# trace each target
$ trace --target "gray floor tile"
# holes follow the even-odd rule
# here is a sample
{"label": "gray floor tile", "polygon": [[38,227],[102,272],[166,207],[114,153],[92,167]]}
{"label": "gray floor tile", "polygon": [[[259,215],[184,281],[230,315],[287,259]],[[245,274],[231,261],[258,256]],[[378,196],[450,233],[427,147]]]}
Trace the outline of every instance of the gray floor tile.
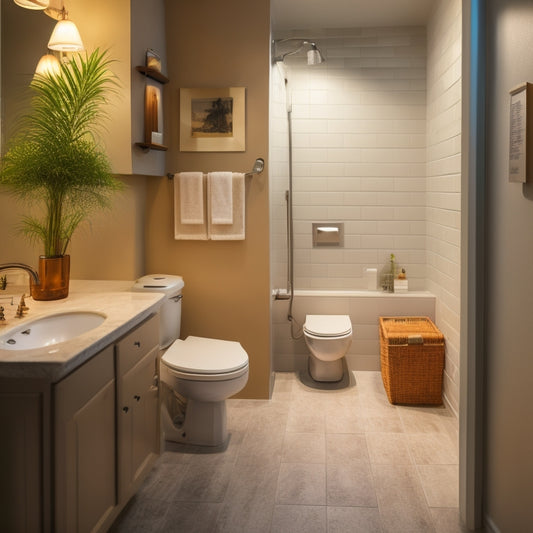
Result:
{"label": "gray floor tile", "polygon": [[259,465],[235,465],[233,474],[222,506],[217,521],[215,531],[233,533],[268,532],[270,528],[274,506],[278,476],[278,469]]}
{"label": "gray floor tile", "polygon": [[326,446],[325,435],[322,433],[296,433],[286,432],[284,440],[281,461],[288,463],[295,463],[304,461],[307,463],[326,463]]}
{"label": "gray floor tile", "polygon": [[218,502],[223,501],[233,470],[233,463],[224,462],[217,464],[190,464],[183,475],[178,490],[172,495],[172,500],[177,501]]}
{"label": "gray floor tile", "polygon": [[431,508],[430,511],[432,515],[436,533],[468,533],[468,529],[462,525],[460,520],[459,511],[457,508]]}
{"label": "gray floor tile", "polygon": [[458,507],[459,503],[458,494],[459,476],[458,465],[419,465],[418,469],[421,480],[422,486],[426,495],[427,502],[430,507]]}
{"label": "gray floor tile", "polygon": [[288,505],[326,505],[326,469],[324,464],[290,463],[282,463],[280,467],[278,485],[276,497],[276,503]]}
{"label": "gray floor tile", "polygon": [[214,531],[218,515],[222,505],[221,503],[183,502],[173,502],[169,507],[165,516],[162,530],[166,533],[178,532],[197,533],[210,533]]}
{"label": "gray floor tile", "polygon": [[457,421],[445,407],[426,408],[390,405],[386,396],[379,372],[355,372],[351,386],[341,390],[318,390],[302,383],[295,373],[277,374],[273,400],[228,400],[228,425],[230,440],[226,449],[207,454],[205,448],[167,443],[165,451],[139,491],[113,525],[112,532],[187,532],[268,533],[274,532],[383,533],[462,533],[457,506]]}
{"label": "gray floor tile", "polygon": [[360,463],[370,463],[366,438],[364,434],[326,434],[326,452],[328,464],[343,464],[355,462]]}
{"label": "gray floor tile", "polygon": [[326,506],[283,505],[276,505],[273,513],[272,522],[270,533],[327,533]]}
{"label": "gray floor tile", "polygon": [[364,463],[353,463],[349,464],[327,464],[327,506],[346,506],[377,507],[377,503],[372,474],[369,465]]}
{"label": "gray floor tile", "polygon": [[128,505],[119,516],[110,530],[113,533],[150,533],[160,531],[164,531],[164,526],[168,504],[165,502],[151,499],[137,495],[130,501]]}
{"label": "gray floor tile", "polygon": [[327,511],[327,528],[328,533],[382,533],[381,519],[377,508],[354,507],[340,507],[328,506]]}
{"label": "gray floor tile", "polygon": [[368,433],[366,436],[369,453],[370,462],[374,464],[412,464],[411,454],[409,450],[408,441],[406,435],[402,433]]}
{"label": "gray floor tile", "polygon": [[413,459],[416,464],[458,464],[458,450],[446,433],[418,433],[414,434],[407,434],[407,441]]}

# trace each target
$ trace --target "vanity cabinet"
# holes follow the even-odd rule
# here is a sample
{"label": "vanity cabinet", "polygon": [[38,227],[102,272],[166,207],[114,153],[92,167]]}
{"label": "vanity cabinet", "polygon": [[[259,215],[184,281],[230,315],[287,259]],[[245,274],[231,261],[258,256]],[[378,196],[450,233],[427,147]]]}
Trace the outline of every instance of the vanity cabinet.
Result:
{"label": "vanity cabinet", "polygon": [[43,526],[51,521],[50,506],[50,492],[43,491],[44,482],[50,478],[50,435],[47,426],[43,426],[43,419],[50,414],[50,389],[38,379],[26,380],[20,384],[9,379],[0,379],[0,531],[32,532],[37,531],[50,531],[50,526]]}
{"label": "vanity cabinet", "polygon": [[118,462],[118,495],[119,501],[127,500],[133,495],[142,481],[145,473],[149,470],[159,454],[159,425],[157,357],[159,350],[159,329],[157,320],[149,320],[116,344],[117,408]]}
{"label": "vanity cabinet", "polygon": [[55,474],[55,531],[61,533],[91,531],[103,524],[110,516],[117,503],[115,492],[116,481],[115,466],[115,376],[113,360],[113,346],[110,346],[91,359],[80,368],[58,383],[54,388],[55,412],[54,442]]}
{"label": "vanity cabinet", "polygon": [[137,489],[159,455],[160,440],[157,359],[159,351],[159,315],[155,314],[56,383],[35,380],[0,378],[0,423],[3,429],[0,444],[0,531],[34,532],[91,532],[106,531]]}

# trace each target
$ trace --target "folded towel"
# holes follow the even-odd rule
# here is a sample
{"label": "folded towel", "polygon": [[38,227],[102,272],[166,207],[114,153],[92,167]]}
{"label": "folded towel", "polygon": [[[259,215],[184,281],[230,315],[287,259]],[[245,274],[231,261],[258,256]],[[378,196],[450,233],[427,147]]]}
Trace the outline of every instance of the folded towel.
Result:
{"label": "folded towel", "polygon": [[181,224],[201,224],[205,223],[204,212],[204,197],[203,172],[181,172],[179,176],[180,217]]}
{"label": "folded towel", "polygon": [[210,172],[207,177],[208,217],[209,215],[211,224],[233,224],[233,211],[232,188],[232,172]]}
{"label": "folded towel", "polygon": [[207,225],[209,238],[213,240],[245,240],[245,177],[243,173],[232,173],[232,214],[233,224],[213,224],[209,215]]}
{"label": "folded towel", "polygon": [[[204,178],[202,173],[180,173],[183,174],[193,174],[200,175],[203,179],[195,181],[197,189],[200,181],[201,189],[201,202],[198,198],[195,204],[200,204],[202,216],[195,219],[191,217],[191,211],[183,218],[181,187],[181,174],[175,174],[174,179],[174,238],[177,240],[208,240],[206,219],[203,214],[205,201],[203,190],[203,184]],[[188,222],[183,223],[183,220],[199,220],[202,222],[196,224]],[[186,211],[188,209],[184,206]]]}

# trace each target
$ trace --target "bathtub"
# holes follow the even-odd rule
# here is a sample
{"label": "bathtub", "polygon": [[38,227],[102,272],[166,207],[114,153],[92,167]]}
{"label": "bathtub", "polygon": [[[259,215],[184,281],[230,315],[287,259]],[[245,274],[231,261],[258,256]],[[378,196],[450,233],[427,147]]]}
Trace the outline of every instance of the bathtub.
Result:
{"label": "bathtub", "polygon": [[[346,357],[349,370],[380,370],[379,321],[379,316],[426,316],[435,321],[435,308],[436,298],[432,293],[425,291],[410,291],[406,293],[386,293],[382,291],[354,290],[345,291],[333,290],[295,290],[292,314],[299,327],[295,327],[295,332],[299,333],[304,322],[306,314],[346,314],[350,316],[353,329],[353,339]],[[287,319],[289,304],[288,300],[272,300],[272,329],[273,371],[299,371],[306,368],[308,352],[304,339],[291,340],[291,325]]]}

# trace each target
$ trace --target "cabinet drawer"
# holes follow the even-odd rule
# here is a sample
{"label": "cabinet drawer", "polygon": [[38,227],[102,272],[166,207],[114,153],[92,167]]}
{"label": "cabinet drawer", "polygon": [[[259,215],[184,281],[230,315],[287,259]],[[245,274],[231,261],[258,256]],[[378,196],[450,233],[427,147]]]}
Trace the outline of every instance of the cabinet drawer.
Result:
{"label": "cabinet drawer", "polygon": [[128,334],[116,344],[117,363],[119,375],[133,367],[138,361],[159,343],[159,313],[148,319]]}

